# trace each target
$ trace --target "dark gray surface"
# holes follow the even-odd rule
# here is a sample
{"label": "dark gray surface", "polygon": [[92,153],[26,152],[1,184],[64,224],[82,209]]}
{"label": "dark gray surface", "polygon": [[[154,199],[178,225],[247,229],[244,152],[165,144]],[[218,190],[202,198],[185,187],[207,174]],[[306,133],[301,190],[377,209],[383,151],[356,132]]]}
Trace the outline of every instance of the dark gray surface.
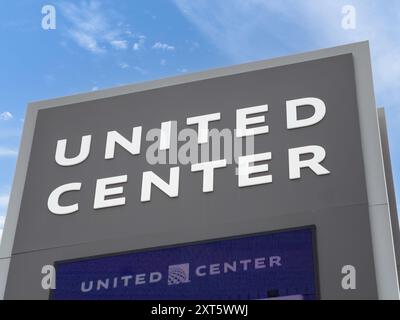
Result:
{"label": "dark gray surface", "polygon": [[[84,103],[71,106],[39,111],[33,145],[13,252],[18,253],[106,239],[132,237],[172,230],[211,228],[217,223],[255,218],[280,216],[300,211],[309,211],[330,207],[367,203],[355,91],[353,64],[351,54],[332,58],[181,85]],[[159,127],[162,121],[178,120],[178,130],[185,126],[187,116],[219,112],[223,113],[221,121],[213,123],[219,129],[235,127],[236,108],[269,103],[269,111],[266,116],[271,133],[255,137],[255,153],[272,152],[270,171],[273,176],[273,184],[238,189],[234,165],[215,171],[215,191],[211,194],[202,194],[202,174],[190,173],[190,166],[181,166],[180,191],[179,198],[172,200],[155,188],[152,193],[152,202],[140,203],[140,190],[143,171],[152,170],[164,178],[168,177],[169,165],[152,166],[146,163],[145,150],[148,143],[142,142],[142,155],[133,156],[119,147],[114,160],[104,160],[105,139],[107,131],[117,129],[129,137],[133,126],[144,124],[144,130]],[[322,99],[327,104],[327,114],[321,123],[314,126],[290,131],[286,129],[285,100],[312,96]],[[321,144],[326,150],[327,156],[324,165],[332,172],[328,176],[317,176],[309,170],[303,170],[303,178],[295,182],[288,179],[288,148]],[[127,202],[125,206],[93,211],[95,179],[116,176],[128,173],[128,182],[124,187]],[[92,134],[92,151],[87,161],[72,167],[61,167],[53,161],[57,139],[68,138],[71,154],[79,150],[81,135]],[[81,193],[72,192],[62,197],[66,204],[80,199],[80,213],[65,216],[52,215],[47,209],[47,199],[51,191],[60,185],[72,182],[83,182]]]}

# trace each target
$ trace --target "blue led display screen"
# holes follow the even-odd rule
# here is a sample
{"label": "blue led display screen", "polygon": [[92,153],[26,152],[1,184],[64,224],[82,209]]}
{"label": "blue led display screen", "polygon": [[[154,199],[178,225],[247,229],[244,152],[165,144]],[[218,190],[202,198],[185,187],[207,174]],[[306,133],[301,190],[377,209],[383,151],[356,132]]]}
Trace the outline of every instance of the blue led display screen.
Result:
{"label": "blue led display screen", "polygon": [[51,299],[140,299],[159,300],[168,299],[172,300],[199,299],[225,300],[238,299],[318,299],[318,290],[315,245],[315,227],[305,227],[305,228],[223,239],[164,248],[152,249],[56,263],[56,289],[51,292]]}

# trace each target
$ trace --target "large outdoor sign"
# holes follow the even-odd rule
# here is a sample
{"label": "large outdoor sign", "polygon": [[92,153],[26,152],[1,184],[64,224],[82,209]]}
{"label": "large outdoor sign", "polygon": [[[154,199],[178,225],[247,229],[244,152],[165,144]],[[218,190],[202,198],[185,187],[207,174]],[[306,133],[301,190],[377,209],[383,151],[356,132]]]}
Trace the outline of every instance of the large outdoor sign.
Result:
{"label": "large outdoor sign", "polygon": [[61,262],[56,264],[57,277],[56,282],[58,288],[52,292],[52,299],[165,299],[169,300],[200,299],[258,299],[294,297],[305,299],[314,299],[318,297],[318,290],[315,249],[313,227],[304,229],[291,230],[268,234],[243,237],[148,251],[127,253],[104,257],[96,257],[78,261]]}
{"label": "large outdoor sign", "polygon": [[[53,298],[168,298],[181,297],[183,289],[189,298],[233,298],[238,292],[232,289],[238,280],[233,274],[218,277],[196,278],[193,273],[197,264],[215,264],[240,258],[240,246],[249,246],[248,259],[265,258],[266,263],[271,256],[285,255],[281,268],[269,268],[265,273],[249,273],[248,298],[266,298],[268,290],[290,288],[283,279],[290,279],[310,288],[295,295],[307,298],[359,298],[396,297],[398,293],[388,203],[371,76],[368,46],[362,43],[290,57],[260,62],[191,75],[30,104],[28,112],[15,181],[5,228],[1,260],[7,271],[5,298],[48,298],[51,287],[56,287]],[[316,256],[312,256],[311,243],[303,243],[295,232],[279,234],[275,252],[259,247],[272,245],[270,236],[202,243],[206,241],[311,226],[315,226]],[[119,285],[113,290],[91,290],[83,294],[77,285],[84,282],[84,290],[105,286],[104,279],[123,276],[125,272],[134,275],[146,273],[146,285],[125,289]],[[190,264],[190,285],[168,286],[167,265]],[[289,266],[298,259],[304,259],[305,269],[299,270],[296,279]],[[44,280],[57,261],[55,281],[48,286]],[[191,261],[194,248],[205,253]],[[264,275],[262,288],[251,285]],[[311,281],[318,273],[320,286],[318,296],[316,283]],[[292,252],[290,246],[298,241],[298,252]],[[318,270],[311,270],[318,255]],[[216,290],[195,290],[203,285]],[[233,241],[239,246],[228,250]],[[290,237],[286,244],[280,237]],[[123,267],[132,262],[133,269]],[[110,257],[85,259],[105,255]],[[88,278],[93,269],[95,277]],[[76,263],[64,262],[79,259]]]}
{"label": "large outdoor sign", "polygon": [[[221,132],[209,130],[210,122],[221,121],[221,112],[187,118],[185,123],[198,125],[198,132],[193,132],[197,139],[189,141],[180,147],[178,161],[179,163],[191,161],[191,172],[203,172],[202,193],[214,192],[214,170],[227,167],[228,161],[225,154],[221,158],[219,146],[217,150],[218,160],[212,160],[216,155],[211,153],[212,159],[199,160],[197,146],[209,143],[209,137],[211,132],[217,132],[214,138],[222,139],[224,144],[224,151],[229,150],[228,156],[232,156],[232,151],[238,144],[232,144],[232,139],[252,137],[259,135],[270,134],[269,125],[266,125],[266,116],[257,114],[268,112],[269,108],[268,104],[236,109],[236,125],[234,129],[224,128]],[[291,130],[309,127],[317,124],[323,120],[326,114],[326,106],[323,100],[313,97],[286,100],[286,129]],[[317,145],[303,145],[288,149],[288,176],[289,180],[301,179],[301,168],[308,168],[317,176],[327,175],[331,172],[320,163],[325,160],[326,152],[323,146]],[[274,175],[269,174],[269,165],[256,165],[256,163],[272,160],[272,152],[252,153],[238,156],[237,176],[238,176],[237,186],[241,188],[264,184],[272,184]],[[111,199],[107,196],[123,195],[123,187],[114,188],[109,186],[128,183],[128,174],[123,175],[97,179],[93,200],[93,209],[102,209],[126,205],[127,199],[122,196]],[[142,136],[143,126],[137,126],[132,129],[132,137],[126,138],[117,130],[108,131],[105,141],[105,153],[104,160],[113,160],[121,155],[116,155],[117,145],[133,156],[141,155]],[[151,201],[152,184],[156,186],[171,198],[179,197],[180,181],[180,166],[170,167],[169,182],[162,181],[159,176],[152,171],[143,172],[141,187],[141,202]],[[82,164],[90,157],[91,146],[93,134],[88,134],[82,137],[78,155],[71,157],[66,156],[68,139],[58,140],[55,152],[55,162],[62,167],[70,167]],[[80,181],[61,185],[50,193],[47,203],[49,212],[56,215],[67,215],[79,212],[79,203],[67,205],[61,205],[61,198],[66,192],[77,191],[87,187]],[[154,144],[158,151],[166,151],[170,154],[171,144],[171,137],[175,143],[182,140],[176,135],[172,136],[172,127],[175,121],[162,122],[158,141]],[[161,159],[146,152],[146,161],[150,163]],[[301,109],[312,108],[311,115],[300,118]],[[251,175],[258,173],[265,173],[257,178]],[[100,145],[103,140],[99,136],[96,142]],[[190,155],[180,153],[183,148]],[[132,195],[128,198],[138,198]],[[212,139],[210,143],[217,143]],[[98,158],[91,161],[98,162]],[[308,155],[307,159],[301,158]],[[90,200],[89,195],[85,200]]]}

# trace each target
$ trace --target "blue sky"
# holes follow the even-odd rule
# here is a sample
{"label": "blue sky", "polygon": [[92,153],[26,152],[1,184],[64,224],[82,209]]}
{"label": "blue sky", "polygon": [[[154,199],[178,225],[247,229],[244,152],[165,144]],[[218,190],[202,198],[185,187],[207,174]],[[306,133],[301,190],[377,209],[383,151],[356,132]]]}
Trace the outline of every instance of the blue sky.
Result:
{"label": "blue sky", "polygon": [[[0,57],[0,237],[12,182],[26,106],[28,102],[62,96],[191,72],[318,49],[356,41],[369,40],[371,47],[377,105],[386,107],[393,166],[397,190],[400,186],[400,150],[399,146],[400,114],[400,2],[396,0],[336,0],[161,0],[134,1],[128,0],[89,0],[65,1],[13,0],[3,4],[0,13],[0,39],[3,44]],[[56,9],[57,26],[55,30],[43,30],[41,24],[43,16],[41,10],[44,5],[53,5]],[[352,5],[356,10],[356,29],[342,29],[343,9],[344,5]]]}

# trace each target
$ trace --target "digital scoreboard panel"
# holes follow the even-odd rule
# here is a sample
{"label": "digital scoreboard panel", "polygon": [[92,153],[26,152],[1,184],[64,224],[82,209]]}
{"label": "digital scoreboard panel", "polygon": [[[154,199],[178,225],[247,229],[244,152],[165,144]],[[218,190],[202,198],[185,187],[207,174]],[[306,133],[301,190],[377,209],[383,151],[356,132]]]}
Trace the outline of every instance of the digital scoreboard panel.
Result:
{"label": "digital scoreboard panel", "polygon": [[318,283],[315,233],[315,226],[296,229],[237,237],[149,250],[132,252],[56,263],[56,289],[51,292],[50,298],[55,300],[74,299],[87,299],[182,300],[234,300],[271,299],[318,299],[319,295]]}

